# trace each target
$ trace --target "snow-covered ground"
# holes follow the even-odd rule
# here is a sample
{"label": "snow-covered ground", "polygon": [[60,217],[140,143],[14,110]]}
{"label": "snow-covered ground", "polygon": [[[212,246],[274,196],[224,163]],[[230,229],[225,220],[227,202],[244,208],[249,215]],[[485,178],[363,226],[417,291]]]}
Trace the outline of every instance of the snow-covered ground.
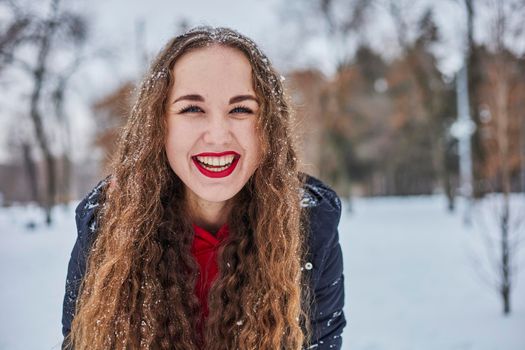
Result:
{"label": "snow-covered ground", "polygon": [[[525,273],[520,273],[512,295],[512,314],[506,318],[501,314],[502,305],[496,294],[481,281],[471,258],[478,256],[483,262],[486,256],[481,237],[482,228],[491,226],[490,215],[496,211],[489,205],[476,217],[475,224],[483,217],[484,223],[467,228],[462,223],[462,215],[446,213],[444,199],[439,196],[425,197],[357,199],[352,203],[354,212],[344,212],[339,228],[345,266],[346,299],[345,312],[348,323],[343,336],[344,349],[355,350],[525,350]],[[59,349],[62,337],[60,321],[65,277],[69,256],[76,234],[72,204],[69,209],[55,208],[56,223],[51,229],[39,224],[35,230],[27,229],[27,222],[33,218],[39,222],[41,215],[36,208],[29,207],[16,207],[0,210],[0,350]],[[515,197],[517,204],[525,201],[524,197]],[[525,260],[521,254],[521,267],[525,271]]]}

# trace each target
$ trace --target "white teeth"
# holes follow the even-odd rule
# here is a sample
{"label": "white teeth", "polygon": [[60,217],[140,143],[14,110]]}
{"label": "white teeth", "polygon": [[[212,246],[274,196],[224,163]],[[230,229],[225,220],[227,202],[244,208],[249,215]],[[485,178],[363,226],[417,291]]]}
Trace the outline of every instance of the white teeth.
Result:
{"label": "white teeth", "polygon": [[214,172],[219,172],[224,170],[228,168],[229,166],[218,167],[218,168],[216,167],[212,168],[207,166],[203,164],[202,166],[208,170]]}
{"label": "white teeth", "polygon": [[231,165],[234,159],[234,155],[228,155],[226,156],[216,157],[204,156],[206,157],[197,156],[198,161],[206,165],[211,166],[222,166],[222,167]]}

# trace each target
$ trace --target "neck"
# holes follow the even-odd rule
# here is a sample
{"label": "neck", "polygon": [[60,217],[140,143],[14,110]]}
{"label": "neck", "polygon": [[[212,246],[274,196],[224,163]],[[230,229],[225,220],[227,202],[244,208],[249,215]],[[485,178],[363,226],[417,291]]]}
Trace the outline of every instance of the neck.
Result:
{"label": "neck", "polygon": [[186,202],[191,221],[196,225],[204,229],[213,234],[215,234],[227,221],[231,208],[230,201],[214,202],[208,201],[198,197],[192,191],[187,191]]}

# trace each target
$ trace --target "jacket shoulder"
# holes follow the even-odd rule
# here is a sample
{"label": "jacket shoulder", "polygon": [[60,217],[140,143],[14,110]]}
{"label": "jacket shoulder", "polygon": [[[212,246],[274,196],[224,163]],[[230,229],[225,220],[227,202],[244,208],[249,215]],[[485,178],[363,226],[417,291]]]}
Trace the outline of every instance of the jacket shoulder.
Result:
{"label": "jacket shoulder", "polygon": [[[65,288],[65,293],[63,301],[62,324],[62,332],[65,338],[69,334],[72,321],[76,312],[76,303],[81,283],[85,273],[88,256],[91,245],[94,241],[96,234],[97,227],[96,212],[100,205],[100,198],[103,190],[108,183],[107,178],[98,183],[80,202],[75,209],[75,218],[77,229],[77,238],[72,250],[69,262]],[[64,340],[61,348],[68,348]]]}
{"label": "jacket shoulder", "polygon": [[109,176],[99,182],[80,202],[75,209],[75,219],[77,227],[78,235],[82,243],[87,243],[88,240],[96,230],[96,214],[101,204],[101,197],[102,193],[109,183]]}
{"label": "jacket shoulder", "polygon": [[308,349],[342,349],[341,335],[346,324],[346,319],[343,311],[345,295],[344,296],[343,255],[339,239],[338,227],[341,217],[342,206],[341,201],[336,192],[317,178],[307,175],[304,180],[303,193],[301,204],[306,214],[305,218],[308,222],[308,243],[304,266],[305,277],[308,281],[311,294],[307,302],[310,306],[310,312],[311,336]]}
{"label": "jacket shoulder", "polygon": [[341,215],[341,200],[335,191],[320,180],[312,176],[306,174],[303,183],[301,206],[305,212],[305,223],[307,230],[307,252],[305,258],[309,264],[313,287],[317,288],[324,283],[323,280],[331,278],[323,272],[328,257],[339,242],[338,228]]}
{"label": "jacket shoulder", "polygon": [[309,212],[310,221],[313,219],[323,219],[324,224],[331,223],[331,226],[337,227],[341,214],[341,200],[334,190],[320,180],[308,174],[304,174],[304,183],[301,196],[301,206]]}

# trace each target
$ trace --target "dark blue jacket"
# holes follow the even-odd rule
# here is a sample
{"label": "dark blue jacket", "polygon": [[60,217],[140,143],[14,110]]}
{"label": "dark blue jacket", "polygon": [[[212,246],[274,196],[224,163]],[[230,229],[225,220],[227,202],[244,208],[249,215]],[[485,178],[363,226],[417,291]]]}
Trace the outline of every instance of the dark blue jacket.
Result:
{"label": "dark blue jacket", "polygon": [[[344,295],[343,258],[338,236],[338,226],[341,214],[341,201],[335,192],[316,178],[308,176],[303,189],[301,205],[308,212],[310,228],[309,244],[307,258],[303,268],[309,277],[312,292],[310,321],[312,326],[312,332],[311,345],[307,348],[319,350],[328,349],[334,350],[341,349],[342,340],[341,335],[346,323],[343,311]],[[100,204],[99,197],[101,189],[107,185],[107,180],[103,180],[82,200],[76,209],[76,220],[78,237],[72,251],[68,267],[63,306],[62,331],[65,337],[70,331],[71,323],[75,314],[75,305],[79,290],[79,286],[85,272],[88,253],[96,235],[97,225],[95,210]]]}

